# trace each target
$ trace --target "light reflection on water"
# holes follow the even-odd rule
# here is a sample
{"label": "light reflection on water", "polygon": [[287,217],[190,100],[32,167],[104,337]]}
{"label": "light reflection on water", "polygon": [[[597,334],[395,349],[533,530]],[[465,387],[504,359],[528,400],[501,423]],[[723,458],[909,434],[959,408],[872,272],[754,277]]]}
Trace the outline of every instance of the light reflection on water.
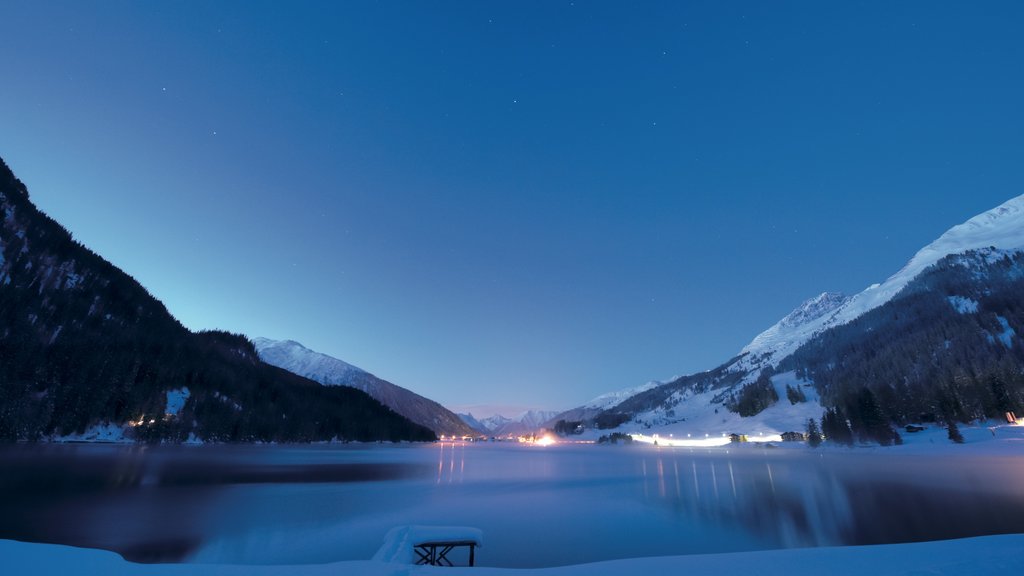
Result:
{"label": "light reflection on water", "polygon": [[471,525],[483,528],[487,541],[478,558],[482,565],[522,567],[568,564],[624,557],[749,550],[783,547],[911,541],[1024,531],[1024,491],[1017,480],[1024,472],[1020,459],[988,456],[949,457],[757,448],[692,449],[647,447],[478,445],[448,442],[429,445],[144,447],[23,445],[0,448],[0,510],[0,537],[108,548],[138,561],[192,561],[246,563],[301,563],[370,558],[389,528],[399,524]]}

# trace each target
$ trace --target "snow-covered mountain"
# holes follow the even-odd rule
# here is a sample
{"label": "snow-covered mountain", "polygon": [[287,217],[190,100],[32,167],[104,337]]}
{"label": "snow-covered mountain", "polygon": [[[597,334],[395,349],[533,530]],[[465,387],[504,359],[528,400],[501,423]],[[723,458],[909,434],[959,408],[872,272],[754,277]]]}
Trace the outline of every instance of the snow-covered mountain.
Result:
{"label": "snow-covered mountain", "polygon": [[368,374],[361,369],[331,356],[311,350],[292,340],[274,340],[263,337],[255,337],[251,339],[257,350],[262,361],[308,378],[325,385],[342,385],[359,388],[367,392],[365,384],[357,382],[359,376]]}
{"label": "snow-covered mountain", "polygon": [[905,266],[882,283],[872,285],[853,297],[845,298],[837,294],[826,293],[806,302],[777,324],[760,334],[740,352],[746,356],[734,366],[739,370],[755,370],[770,365],[775,365],[813,337],[832,327],[845,324],[888,302],[924,270],[948,255],[989,248],[1012,251],[1024,248],[1024,194],[950,229],[938,239],[917,252]]}
{"label": "snow-covered mountain", "polygon": [[331,356],[311,350],[292,340],[274,340],[256,336],[252,341],[262,361],[327,386],[339,385],[358,389],[368,394],[397,413],[442,435],[474,435],[475,431],[465,424],[459,417],[436,402],[377,377],[359,368]]}
{"label": "snow-covered mountain", "polygon": [[[1017,285],[1024,247],[1024,196],[1020,196],[954,227],[915,254],[899,272],[851,297],[827,292],[806,301],[774,325],[755,337],[737,356],[712,371],[605,395],[557,417],[584,420],[609,427],[622,423],[679,430],[700,428],[708,434],[745,430],[767,433],[801,429],[809,416],[841,401],[844,386],[880,386],[892,405],[912,405],[896,399],[914,395],[933,395],[918,381],[935,381],[973,358],[986,358],[972,373],[985,373],[994,362],[1013,367],[1008,374],[1020,374],[1024,365],[1015,336],[1024,326],[1014,326],[1015,310],[1024,304],[1024,293]],[[753,384],[764,371],[780,400],[753,418],[742,418],[727,408],[743,389]],[[858,373],[856,368],[829,351],[843,349],[846,358],[857,357],[862,366],[869,366],[873,376]],[[912,392],[874,383],[886,379],[918,387]],[[932,326],[942,326],[946,340],[933,345],[931,340],[940,337],[927,332]],[[786,402],[786,393],[795,394],[803,392],[804,402]],[[833,374],[840,370],[851,383],[843,385]],[[979,411],[987,401],[980,397],[972,400]],[[919,349],[921,357],[902,360]],[[885,357],[887,364],[875,364],[878,355]],[[978,348],[994,343],[1004,344],[993,348]],[[912,417],[893,413],[894,419]]]}
{"label": "snow-covered mountain", "polygon": [[533,433],[550,426],[552,419],[559,414],[554,411],[528,410],[512,418],[506,417],[499,414],[490,417],[477,419],[471,414],[462,414],[458,415],[467,425],[493,436],[512,436]]}
{"label": "snow-covered mountain", "polygon": [[665,384],[665,382],[652,381],[643,385],[606,393],[598,396],[578,407],[567,410],[556,415],[553,420],[563,420],[571,422],[584,422],[592,420],[601,413],[618,405],[625,400],[632,397]]}

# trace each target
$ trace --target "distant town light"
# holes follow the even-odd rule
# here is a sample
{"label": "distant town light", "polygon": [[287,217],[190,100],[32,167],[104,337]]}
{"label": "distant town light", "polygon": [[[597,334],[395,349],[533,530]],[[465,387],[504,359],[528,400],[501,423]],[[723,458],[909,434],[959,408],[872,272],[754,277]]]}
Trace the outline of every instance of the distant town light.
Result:
{"label": "distant town light", "polygon": [[630,434],[631,438],[636,442],[650,444],[656,443],[660,446],[681,447],[715,447],[724,446],[730,444],[730,439],[727,437],[720,438],[690,439],[689,440],[668,438],[670,439],[658,438],[656,434],[650,436],[642,434]]}

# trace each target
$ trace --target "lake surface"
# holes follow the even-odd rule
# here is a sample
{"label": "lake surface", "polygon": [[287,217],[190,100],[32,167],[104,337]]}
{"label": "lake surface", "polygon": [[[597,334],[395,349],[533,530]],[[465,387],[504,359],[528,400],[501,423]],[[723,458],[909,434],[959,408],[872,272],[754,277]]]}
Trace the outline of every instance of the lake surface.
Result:
{"label": "lake surface", "polygon": [[483,529],[486,543],[476,556],[479,565],[511,567],[553,566],[628,557],[738,551],[787,547],[904,542],[1024,531],[1024,459],[1014,457],[909,455],[892,452],[821,451],[744,446],[706,450],[641,446],[466,444],[417,445],[229,446],[163,447],[92,445],[20,445],[0,447],[0,538],[104,548],[142,562],[313,563],[371,558],[390,528],[403,524],[468,525]]}

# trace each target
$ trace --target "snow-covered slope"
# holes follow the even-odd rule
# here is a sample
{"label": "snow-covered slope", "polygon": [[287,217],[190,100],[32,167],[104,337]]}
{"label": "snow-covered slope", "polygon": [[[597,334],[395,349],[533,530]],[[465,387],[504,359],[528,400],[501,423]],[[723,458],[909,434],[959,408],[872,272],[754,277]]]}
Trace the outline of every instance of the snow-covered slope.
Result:
{"label": "snow-covered slope", "polygon": [[1024,250],[1024,194],[950,229],[938,239],[922,249],[899,271],[880,284],[874,284],[855,296],[847,299],[839,295],[826,293],[808,301],[777,324],[759,335],[740,352],[747,354],[734,367],[740,370],[755,370],[766,365],[775,365],[817,334],[831,327],[845,324],[882,305],[890,300],[922,271],[947,255],[987,248],[1002,250]]}
{"label": "snow-covered slope", "polygon": [[362,390],[395,412],[442,435],[474,435],[475,431],[465,424],[459,417],[436,402],[377,377],[359,368],[331,356],[311,350],[292,340],[274,340],[256,336],[252,341],[262,361],[323,384],[346,386]]}
{"label": "snow-covered slope", "polygon": [[652,381],[640,386],[603,394],[589,401],[582,405],[583,408],[595,409],[602,410],[614,407],[626,399],[661,385],[663,382]]}
{"label": "snow-covered slope", "polygon": [[[739,433],[754,437],[763,436],[768,437],[791,431],[803,431],[809,418],[819,418],[824,410],[817,392],[812,385],[800,379],[791,371],[772,376],[771,382],[780,400],[754,416],[743,417],[726,409],[721,402],[721,390],[696,390],[688,388],[676,392],[667,399],[665,406],[672,406],[668,411],[661,407],[636,414],[627,428],[638,431],[648,427],[655,429],[661,434],[675,434],[681,438],[690,433],[695,438],[702,438],[706,435],[718,437],[724,434]],[[787,386],[801,390],[805,397],[805,401],[793,404],[787,398]]]}
{"label": "snow-covered slope", "polygon": [[278,341],[256,336],[252,341],[256,347],[261,359],[267,363],[306,377],[326,385],[344,385],[358,388],[360,386],[352,384],[356,376],[368,373],[339,359],[313,351],[292,340]]}

